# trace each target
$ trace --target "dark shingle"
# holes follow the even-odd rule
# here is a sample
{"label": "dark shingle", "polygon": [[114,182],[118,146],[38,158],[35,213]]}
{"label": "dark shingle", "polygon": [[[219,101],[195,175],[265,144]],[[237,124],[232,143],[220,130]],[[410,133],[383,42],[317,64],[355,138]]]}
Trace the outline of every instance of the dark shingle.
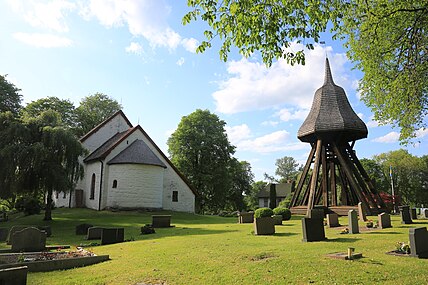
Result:
{"label": "dark shingle", "polygon": [[89,162],[94,160],[103,159],[104,159],[113,145],[115,144],[129,132],[127,131],[123,132],[117,133],[115,135],[105,142],[105,143],[95,150],[84,159],[84,162]]}
{"label": "dark shingle", "polygon": [[166,166],[155,154],[147,145],[143,140],[135,140],[134,142],[108,162],[108,164],[140,164],[160,166],[166,168]]}

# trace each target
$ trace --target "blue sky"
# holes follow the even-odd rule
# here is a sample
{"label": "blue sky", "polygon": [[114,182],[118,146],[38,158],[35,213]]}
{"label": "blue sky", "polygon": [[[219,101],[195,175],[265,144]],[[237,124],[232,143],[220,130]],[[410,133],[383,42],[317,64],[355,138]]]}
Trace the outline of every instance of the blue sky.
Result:
{"label": "blue sky", "polygon": [[[167,0],[103,0],[71,1],[1,0],[0,5],[0,73],[22,90],[24,103],[50,96],[71,100],[77,106],[83,97],[99,92],[104,93],[120,102],[126,115],[134,125],[140,124],[167,155],[166,141],[183,117],[198,109],[208,109],[226,122],[229,140],[237,147],[235,157],[250,162],[257,181],[263,179],[263,173],[274,174],[276,159],[286,156],[292,156],[301,163],[305,161],[309,152],[309,145],[299,142],[296,133],[309,111],[314,93],[323,83],[325,55],[328,55],[335,83],[343,87],[354,110],[366,123],[369,129],[369,138],[357,141],[355,148],[359,157],[370,157],[380,153],[403,148],[418,156],[427,154],[428,130],[418,130],[418,143],[404,147],[398,144],[398,130],[387,126],[380,126],[372,120],[372,113],[360,100],[356,90],[361,73],[352,69],[352,63],[347,59],[340,42],[332,40],[327,33],[324,39],[326,44],[308,52],[305,66],[290,66],[281,60],[275,62],[270,68],[266,68],[257,54],[246,60],[233,50],[226,64],[219,59],[218,51],[219,43],[214,40],[213,48],[202,54],[194,53],[198,43],[203,40],[204,22],[193,22],[185,27],[181,23],[181,18],[189,9],[185,1]],[[291,48],[297,50],[301,47],[294,43]]]}

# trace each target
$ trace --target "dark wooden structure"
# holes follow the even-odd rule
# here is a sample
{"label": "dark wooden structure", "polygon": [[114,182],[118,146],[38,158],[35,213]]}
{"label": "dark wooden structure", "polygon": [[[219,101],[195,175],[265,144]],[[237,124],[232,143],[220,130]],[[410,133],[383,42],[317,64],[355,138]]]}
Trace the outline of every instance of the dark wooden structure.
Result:
{"label": "dark wooden structure", "polygon": [[326,58],[325,77],[324,84],[315,93],[310,113],[298,131],[298,138],[303,142],[311,143],[312,148],[292,198],[291,205],[291,213],[306,214],[317,205],[321,205],[331,212],[335,212],[340,215],[347,215],[348,209],[355,209],[360,201],[366,214],[372,215],[380,213],[386,209],[385,205],[373,185],[368,175],[357,157],[353,148],[355,141],[367,137],[368,131],[364,122],[359,118],[350,105],[343,88],[334,84],[328,60]]}

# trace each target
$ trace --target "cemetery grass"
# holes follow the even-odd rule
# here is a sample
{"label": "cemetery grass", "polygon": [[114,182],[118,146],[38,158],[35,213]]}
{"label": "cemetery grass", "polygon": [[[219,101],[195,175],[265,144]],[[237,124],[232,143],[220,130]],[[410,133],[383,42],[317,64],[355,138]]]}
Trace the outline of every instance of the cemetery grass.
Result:
{"label": "cemetery grass", "polygon": [[[417,220],[418,224],[410,225],[401,225],[399,216],[392,216],[393,228],[378,230],[365,231],[358,234],[340,234],[340,228],[326,229],[327,241],[307,243],[302,243],[301,216],[293,216],[290,221],[284,221],[282,226],[276,226],[276,234],[271,236],[254,236],[252,224],[237,224],[237,218],[229,218],[214,216],[206,216],[172,212],[149,212],[141,213],[134,211],[111,212],[82,209],[54,209],[52,222],[42,222],[42,215],[28,216],[15,216],[0,225],[5,228],[16,224],[31,225],[52,225],[52,237],[47,238],[47,244],[69,244],[73,248],[83,243],[90,243],[84,236],[75,236],[75,225],[82,223],[90,223],[97,226],[118,227],[125,227],[125,238],[132,241],[111,245],[87,247],[98,255],[108,254],[112,260],[83,268],[41,273],[28,273],[28,284],[369,284],[373,283],[390,284],[426,284],[428,279],[428,259],[392,256],[384,253],[395,249],[396,242],[408,242],[408,228],[428,226],[428,220]],[[172,214],[172,228],[156,229],[156,234],[140,235],[140,227],[151,222],[151,214]],[[336,252],[346,252],[348,247],[354,247],[356,252],[361,252],[365,258],[351,261],[331,259],[325,255]],[[347,217],[340,217],[340,224],[347,225]],[[6,248],[5,243],[0,243],[0,248]]]}

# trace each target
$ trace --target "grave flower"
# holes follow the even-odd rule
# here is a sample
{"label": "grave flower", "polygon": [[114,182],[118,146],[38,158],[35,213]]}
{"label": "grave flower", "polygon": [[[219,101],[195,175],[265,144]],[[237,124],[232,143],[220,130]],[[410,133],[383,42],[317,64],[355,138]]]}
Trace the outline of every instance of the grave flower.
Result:
{"label": "grave flower", "polygon": [[369,228],[373,228],[373,224],[374,225],[372,220],[368,220],[366,223],[366,227]]}
{"label": "grave flower", "polygon": [[410,254],[410,244],[408,243],[402,242],[398,242],[396,245],[396,252],[406,254]]}
{"label": "grave flower", "polygon": [[342,229],[340,233],[341,234],[348,234],[349,233],[349,229],[346,227]]}

